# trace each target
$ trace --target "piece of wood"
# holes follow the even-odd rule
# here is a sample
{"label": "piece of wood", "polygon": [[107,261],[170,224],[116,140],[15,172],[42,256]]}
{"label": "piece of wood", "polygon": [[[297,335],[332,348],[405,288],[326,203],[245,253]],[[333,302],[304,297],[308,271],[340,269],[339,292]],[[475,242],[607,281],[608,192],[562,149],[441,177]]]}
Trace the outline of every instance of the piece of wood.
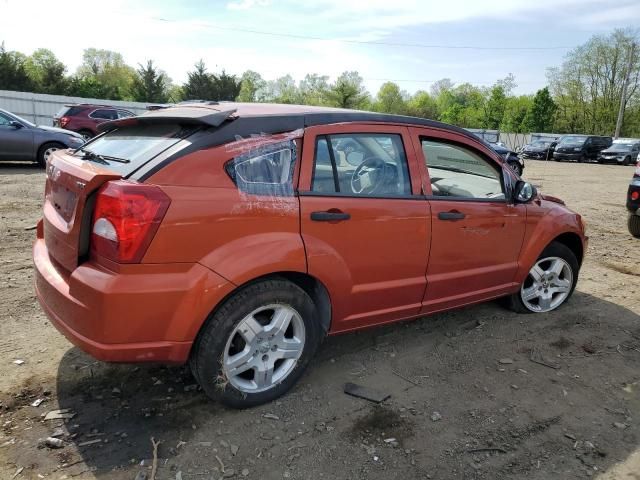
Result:
{"label": "piece of wood", "polygon": [[344,393],[355,397],[364,399],[376,403],[380,403],[389,398],[391,395],[377,390],[362,386],[352,383],[346,383],[344,386]]}

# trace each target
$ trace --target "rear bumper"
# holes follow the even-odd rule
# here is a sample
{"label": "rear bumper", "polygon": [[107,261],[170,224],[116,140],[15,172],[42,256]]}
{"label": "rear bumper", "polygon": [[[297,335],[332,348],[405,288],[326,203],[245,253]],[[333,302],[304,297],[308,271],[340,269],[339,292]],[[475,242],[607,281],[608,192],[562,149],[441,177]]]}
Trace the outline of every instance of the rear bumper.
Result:
{"label": "rear bumper", "polygon": [[640,196],[640,178],[634,178],[634,179],[629,186],[628,190],[626,206],[628,211],[632,214],[636,215],[640,215],[640,197],[636,200],[632,200],[632,195],[635,191]]}
{"label": "rear bumper", "polygon": [[116,274],[87,261],[68,274],[50,259],[44,239],[38,238],[33,247],[36,296],[52,324],[75,345],[99,360],[114,362],[147,362],[184,363],[188,358],[192,344],[202,324],[216,304],[233,289],[233,285],[200,264],[131,265]]}

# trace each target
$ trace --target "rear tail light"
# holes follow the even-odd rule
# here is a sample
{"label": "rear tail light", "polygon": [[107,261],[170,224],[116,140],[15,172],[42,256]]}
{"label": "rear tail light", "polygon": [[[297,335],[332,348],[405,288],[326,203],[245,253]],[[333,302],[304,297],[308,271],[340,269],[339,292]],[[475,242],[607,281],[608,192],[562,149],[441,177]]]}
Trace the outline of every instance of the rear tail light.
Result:
{"label": "rear tail light", "polygon": [[633,191],[630,196],[631,200],[633,201],[637,201],[640,197],[640,192],[636,191]]}
{"label": "rear tail light", "polygon": [[118,263],[139,263],[143,257],[157,230],[170,204],[170,198],[157,186],[119,180],[107,182],[98,192],[93,216],[91,240],[91,252]]}
{"label": "rear tail light", "polygon": [[69,117],[62,116],[59,120],[60,127],[63,128],[68,124],[70,120]]}

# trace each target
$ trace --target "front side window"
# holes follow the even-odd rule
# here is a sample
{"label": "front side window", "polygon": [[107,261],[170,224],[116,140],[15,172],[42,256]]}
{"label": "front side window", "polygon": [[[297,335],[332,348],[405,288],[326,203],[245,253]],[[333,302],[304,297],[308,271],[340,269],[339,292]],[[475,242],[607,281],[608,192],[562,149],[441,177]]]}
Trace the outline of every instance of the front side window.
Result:
{"label": "front side window", "polygon": [[312,192],[330,194],[342,194],[358,196],[411,196],[411,186],[406,155],[400,134],[390,134],[364,133],[362,134],[336,134],[317,137],[312,185]]}
{"label": "front side window", "polygon": [[10,117],[3,115],[5,114],[0,113],[0,125],[9,125],[12,120]]}
{"label": "front side window", "polygon": [[100,109],[96,110],[90,114],[91,117],[96,119],[115,120],[118,118],[117,114],[115,110],[105,109]]}
{"label": "front side window", "polygon": [[432,189],[432,195],[438,197],[453,197],[479,199],[505,200],[505,196],[502,184],[500,172],[493,163],[479,154],[465,147],[433,140],[422,139],[421,143],[428,171]]}
{"label": "front side window", "polygon": [[124,110],[118,110],[117,112],[118,118],[128,118],[136,115],[132,114],[134,113]]}
{"label": "front side window", "polygon": [[296,156],[296,146],[295,141],[286,141],[265,146],[237,157],[226,164],[226,171],[234,182],[242,192],[258,195],[288,196],[293,194],[293,178]]}

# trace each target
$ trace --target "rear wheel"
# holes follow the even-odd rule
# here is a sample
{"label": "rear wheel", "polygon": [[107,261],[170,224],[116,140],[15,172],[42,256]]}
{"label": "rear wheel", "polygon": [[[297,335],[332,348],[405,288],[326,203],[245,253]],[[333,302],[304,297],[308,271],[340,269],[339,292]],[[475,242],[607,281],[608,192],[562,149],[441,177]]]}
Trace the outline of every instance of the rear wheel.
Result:
{"label": "rear wheel", "polygon": [[626,166],[627,166],[631,164],[631,158],[630,156],[626,156],[622,164]]}
{"label": "rear wheel", "polygon": [[580,158],[579,156],[578,163],[583,163],[587,162],[587,157],[585,155],[582,155]]}
{"label": "rear wheel", "polygon": [[640,216],[631,214],[633,215],[629,215],[628,222],[628,229],[632,236],[637,237],[635,238],[640,238]]}
{"label": "rear wheel", "polygon": [[292,388],[301,376],[319,346],[322,336],[321,327],[316,318],[315,305],[307,293],[296,285],[280,278],[258,282],[245,287],[230,298],[206,323],[198,338],[191,356],[191,368],[200,385],[208,396],[234,408],[246,408],[274,400]]}
{"label": "rear wheel", "polygon": [[575,254],[564,244],[553,242],[545,249],[529,272],[525,280],[521,285],[519,291],[508,298],[510,308],[519,313],[542,313],[549,312],[558,308],[568,300],[574,291],[577,282],[579,271],[579,265]]}
{"label": "rear wheel", "polygon": [[40,166],[45,167],[52,153],[57,150],[66,148],[65,146],[59,143],[55,142],[50,142],[41,146],[38,151],[37,158],[37,162]]}

